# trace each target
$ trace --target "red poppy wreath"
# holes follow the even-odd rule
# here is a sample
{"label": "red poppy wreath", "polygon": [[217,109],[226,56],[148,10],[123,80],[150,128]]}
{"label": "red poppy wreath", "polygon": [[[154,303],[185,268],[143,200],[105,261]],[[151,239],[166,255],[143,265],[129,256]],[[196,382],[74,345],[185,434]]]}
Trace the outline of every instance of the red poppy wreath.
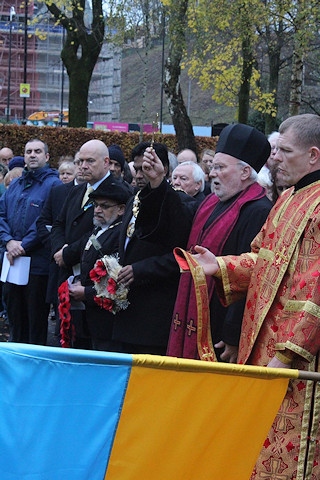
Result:
{"label": "red poppy wreath", "polygon": [[94,284],[97,294],[94,298],[94,301],[102,308],[115,314],[119,311],[127,308],[129,304],[127,298],[128,292],[128,288],[123,285],[117,283],[118,274],[122,267],[118,262],[118,257],[113,255],[106,255],[97,260],[93,268],[90,272],[90,277]]}

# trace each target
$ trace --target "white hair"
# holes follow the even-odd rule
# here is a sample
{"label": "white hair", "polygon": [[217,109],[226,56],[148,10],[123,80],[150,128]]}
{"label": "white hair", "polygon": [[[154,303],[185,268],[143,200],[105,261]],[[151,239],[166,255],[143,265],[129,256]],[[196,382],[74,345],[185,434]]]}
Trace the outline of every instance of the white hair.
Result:
{"label": "white hair", "polygon": [[249,166],[251,170],[251,173],[249,179],[250,180],[254,182],[257,181],[258,175],[258,174],[254,168],[252,166],[245,162],[241,160],[239,160],[238,163],[244,167]]}
{"label": "white hair", "polygon": [[269,143],[270,143],[277,140],[280,134],[278,131],[274,131],[268,135],[268,139]]}
{"label": "white hair", "polygon": [[203,170],[200,166],[200,165],[192,161],[187,161],[180,163],[173,171],[172,176],[177,167],[188,165],[191,165],[193,168],[193,178],[195,182],[201,182],[201,185],[199,191],[203,193],[205,186],[205,174]]}

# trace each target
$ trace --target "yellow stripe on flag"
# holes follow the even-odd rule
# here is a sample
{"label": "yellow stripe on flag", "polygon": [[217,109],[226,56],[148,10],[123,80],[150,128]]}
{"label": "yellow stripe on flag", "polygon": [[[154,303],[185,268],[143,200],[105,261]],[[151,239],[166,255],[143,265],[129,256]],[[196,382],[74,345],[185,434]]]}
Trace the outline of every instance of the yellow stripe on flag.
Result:
{"label": "yellow stripe on flag", "polygon": [[232,365],[227,368],[220,364],[163,357],[135,355],[123,408],[107,470],[104,480],[248,480],[264,441],[286,391],[289,378],[295,375],[295,371],[268,369]]}

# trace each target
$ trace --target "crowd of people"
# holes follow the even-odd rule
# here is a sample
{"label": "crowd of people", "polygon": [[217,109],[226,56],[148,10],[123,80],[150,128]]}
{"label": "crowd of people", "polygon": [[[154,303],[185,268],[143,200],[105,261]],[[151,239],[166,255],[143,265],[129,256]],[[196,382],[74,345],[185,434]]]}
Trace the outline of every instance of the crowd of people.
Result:
{"label": "crowd of people", "polygon": [[[2,314],[9,324],[9,341],[46,345],[49,311],[54,311],[57,336],[65,347],[132,353],[166,355],[187,358],[303,370],[319,371],[320,323],[319,253],[320,229],[320,117],[311,113],[288,118],[268,138],[254,127],[241,124],[230,124],[221,131],[215,150],[206,149],[199,155],[186,148],[175,156],[163,143],[142,142],[135,146],[127,160],[118,145],[107,145],[96,139],[82,144],[72,158],[60,158],[58,169],[51,168],[48,146],[39,139],[30,139],[25,146],[24,157],[15,157],[10,147],[0,149],[0,195],[0,238],[2,253],[14,268],[20,256],[30,258],[29,277],[25,285],[2,281]],[[266,440],[252,475],[252,479],[269,478],[282,480],[307,479],[320,480],[320,425],[319,384],[308,381],[292,381]],[[182,255],[183,250],[190,253],[193,260],[200,264],[205,274],[206,295],[202,296],[197,277]],[[111,257],[117,262],[117,280],[107,279],[104,295],[99,288],[108,274],[104,259]],[[107,294],[118,290],[120,307],[116,309]],[[6,174],[19,167],[19,176],[5,185]]]}

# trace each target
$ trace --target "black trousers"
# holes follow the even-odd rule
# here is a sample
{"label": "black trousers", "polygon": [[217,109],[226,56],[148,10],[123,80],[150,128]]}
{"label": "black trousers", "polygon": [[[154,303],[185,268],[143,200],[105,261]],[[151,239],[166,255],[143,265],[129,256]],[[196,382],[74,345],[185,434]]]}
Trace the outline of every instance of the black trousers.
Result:
{"label": "black trousers", "polygon": [[115,351],[117,351],[120,353],[137,354],[149,354],[165,356],[166,354],[166,347],[162,346],[155,346],[139,345],[122,342],[117,342],[117,347],[119,348]]}
{"label": "black trousers", "polygon": [[9,341],[21,343],[25,343],[42,345],[46,345],[47,341],[48,322],[48,318],[50,306],[46,301],[46,296],[48,277],[41,275],[34,275],[30,274],[28,285],[22,286],[6,282],[4,286],[4,293],[7,309],[9,324],[9,333],[10,331]]}

